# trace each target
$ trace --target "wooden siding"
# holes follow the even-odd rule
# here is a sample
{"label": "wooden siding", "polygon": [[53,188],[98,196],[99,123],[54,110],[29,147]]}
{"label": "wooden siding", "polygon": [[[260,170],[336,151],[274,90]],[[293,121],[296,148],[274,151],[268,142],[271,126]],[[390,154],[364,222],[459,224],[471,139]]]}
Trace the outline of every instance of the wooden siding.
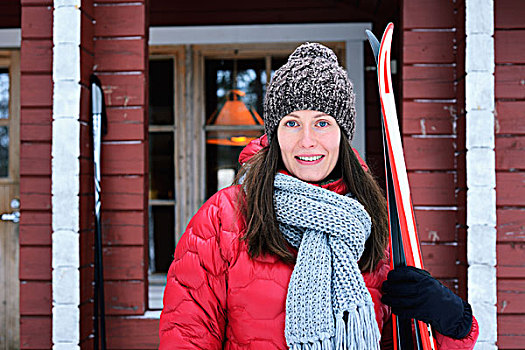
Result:
{"label": "wooden siding", "polygon": [[525,331],[522,326],[525,321],[525,304],[523,296],[525,292],[525,164],[523,152],[525,141],[525,59],[523,55],[525,51],[525,23],[523,19],[525,12],[524,4],[509,0],[496,0],[495,5],[495,31],[494,35],[495,45],[496,138],[496,188],[497,220],[497,285],[498,337],[497,345],[499,349],[523,349],[525,342]]}
{"label": "wooden siding", "polygon": [[81,79],[80,84],[81,88],[80,115],[81,124],[80,131],[80,187],[79,200],[80,246],[80,333],[80,348],[93,348],[93,341],[92,337],[93,329],[93,303],[94,293],[92,281],[94,280],[94,209],[93,146],[90,129],[90,113],[91,97],[90,76],[93,71],[94,58],[93,41],[94,23],[93,0],[81,0],[81,42],[80,46],[81,54]]}
{"label": "wooden siding", "polygon": [[401,126],[407,167],[412,193],[425,268],[460,295],[466,297],[465,202],[465,173],[464,156],[465,148],[464,107],[464,86],[462,80],[464,72],[464,54],[457,47],[464,39],[464,3],[451,0],[441,1],[423,0],[404,0],[403,5],[403,28],[399,28],[402,32],[403,43],[402,60],[402,115]]}
{"label": "wooden siding", "polygon": [[[153,349],[158,347],[158,320],[142,319],[147,307],[147,268],[148,244],[147,240],[148,160],[147,117],[146,109],[147,99],[147,10],[145,1],[125,2],[102,0],[93,0],[90,15],[96,22],[86,35],[92,39],[85,49],[93,54],[93,69],[102,82],[107,109],[108,123],[108,134],[103,137],[101,166],[102,210],[102,232],[103,238],[106,322],[108,349],[131,348],[138,346],[142,349]],[[85,323],[82,327],[82,347],[87,349],[93,347],[92,324]],[[92,156],[88,155],[82,160],[82,167],[91,171]],[[88,270],[81,281],[84,286],[92,282],[92,270]],[[142,340],[129,345],[129,334],[142,334]],[[92,200],[92,185],[85,187],[86,199]],[[93,250],[87,250],[84,259],[87,263],[93,259]],[[83,311],[90,316],[92,312],[92,304]],[[92,176],[86,172],[85,178],[92,182]],[[92,240],[86,239],[86,244],[92,246]],[[130,320],[128,316],[140,316]],[[88,289],[87,293],[92,293],[92,289]]]}
{"label": "wooden siding", "polygon": [[21,349],[45,349],[51,347],[51,144],[52,86],[52,0],[33,1],[21,0],[21,29],[22,33],[21,56],[21,101],[20,136],[21,140],[20,155],[20,189],[21,209],[20,234],[20,343]]}

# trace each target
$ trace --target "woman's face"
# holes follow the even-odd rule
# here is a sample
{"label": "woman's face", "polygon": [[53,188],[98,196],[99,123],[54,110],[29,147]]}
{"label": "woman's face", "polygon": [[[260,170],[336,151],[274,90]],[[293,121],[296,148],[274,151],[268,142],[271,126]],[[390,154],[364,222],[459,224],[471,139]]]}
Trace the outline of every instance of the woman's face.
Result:
{"label": "woman's face", "polygon": [[306,182],[317,182],[326,178],[333,170],[338,160],[340,139],[340,129],[335,119],[327,114],[321,112],[308,110],[294,111],[282,118],[278,126],[277,131],[278,139],[282,158],[287,171],[292,175]]}

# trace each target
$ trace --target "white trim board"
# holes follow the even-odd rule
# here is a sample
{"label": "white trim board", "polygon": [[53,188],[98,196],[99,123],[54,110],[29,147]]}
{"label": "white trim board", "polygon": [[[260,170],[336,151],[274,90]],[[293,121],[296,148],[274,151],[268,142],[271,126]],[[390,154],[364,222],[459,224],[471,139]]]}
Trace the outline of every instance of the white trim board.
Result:
{"label": "white trim board", "polygon": [[475,349],[497,349],[497,304],[496,247],[496,181],[494,119],[495,97],[494,68],[495,63],[494,48],[494,4],[492,0],[467,0],[465,4],[466,8],[465,25],[466,33],[465,72],[466,146],[467,150],[466,157],[467,200],[466,208],[467,222],[468,298],[479,325],[480,332]]}
{"label": "white trim board", "polygon": [[365,30],[373,28],[371,23],[329,23],[325,24],[291,24],[269,25],[241,25],[219,26],[191,26],[169,27],[149,27],[149,45],[171,45],[194,44],[217,44],[250,43],[292,42],[315,41],[330,41],[365,40]]}
{"label": "white trim board", "polygon": [[364,78],[364,41],[366,40],[365,29],[372,29],[372,23],[327,23],[323,24],[296,24],[211,26],[149,27],[149,46],[165,45],[220,44],[273,43],[317,41],[324,42],[345,42],[346,52],[345,63],[348,74],[353,83],[356,96],[356,131],[352,144],[358,151],[362,157],[366,159],[365,99]]}
{"label": "white trim board", "polygon": [[55,2],[53,14],[53,80],[52,163],[52,326],[52,337],[53,349],[80,349],[80,276],[79,203],[80,181],[80,98],[81,94],[80,77],[80,43],[81,23],[80,0],[63,2]]}
{"label": "white trim board", "polygon": [[20,48],[21,44],[21,29],[19,28],[9,28],[7,29],[0,29],[0,48],[3,49],[16,48]]}

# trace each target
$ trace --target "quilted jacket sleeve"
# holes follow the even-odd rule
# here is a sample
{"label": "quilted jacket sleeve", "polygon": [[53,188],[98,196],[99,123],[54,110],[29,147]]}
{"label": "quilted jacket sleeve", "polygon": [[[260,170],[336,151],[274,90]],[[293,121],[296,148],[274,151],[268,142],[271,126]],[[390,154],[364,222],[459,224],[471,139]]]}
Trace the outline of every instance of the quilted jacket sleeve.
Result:
{"label": "quilted jacket sleeve", "polygon": [[218,196],[216,195],[206,202],[191,220],[185,232],[176,247],[175,256],[168,273],[166,289],[164,295],[164,307],[161,315],[159,332],[160,338],[160,349],[221,349],[222,345],[226,320],[225,310],[226,296],[226,280],[227,262],[223,258],[220,250],[219,243],[221,226],[219,216]]}
{"label": "quilted jacket sleeve", "polygon": [[439,350],[459,349],[464,350],[468,350],[473,349],[479,334],[479,330],[477,320],[473,317],[471,329],[468,335],[461,339],[455,339],[444,336],[436,332],[436,340],[439,346]]}

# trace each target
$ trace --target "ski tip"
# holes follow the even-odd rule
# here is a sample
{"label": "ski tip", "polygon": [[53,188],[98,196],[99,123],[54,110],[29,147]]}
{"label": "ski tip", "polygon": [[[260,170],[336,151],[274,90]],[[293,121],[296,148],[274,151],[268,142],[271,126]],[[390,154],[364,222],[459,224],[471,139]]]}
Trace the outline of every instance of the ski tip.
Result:
{"label": "ski tip", "polygon": [[379,52],[380,43],[379,42],[375,35],[369,30],[365,30],[365,32],[366,34],[371,47],[375,58],[377,63]]}
{"label": "ski tip", "polygon": [[366,31],[365,29],[365,32],[367,36],[369,42],[372,43],[378,43],[378,39],[376,37],[371,31],[367,29]]}
{"label": "ski tip", "polygon": [[394,27],[394,26],[393,22],[389,22],[386,27],[384,33],[383,37],[388,31],[393,31]]}

